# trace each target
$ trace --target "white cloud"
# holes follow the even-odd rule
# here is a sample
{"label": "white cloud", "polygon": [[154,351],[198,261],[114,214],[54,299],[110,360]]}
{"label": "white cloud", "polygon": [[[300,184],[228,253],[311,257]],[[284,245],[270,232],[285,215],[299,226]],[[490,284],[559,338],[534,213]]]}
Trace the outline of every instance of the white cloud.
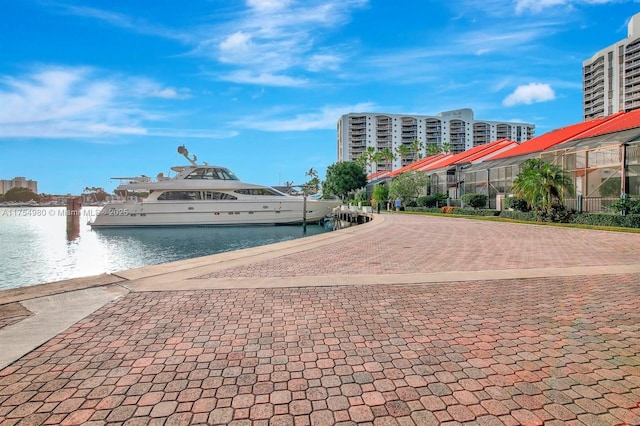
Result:
{"label": "white cloud", "polygon": [[241,70],[226,74],[218,76],[222,80],[236,83],[260,85],[267,86],[290,87],[300,87],[308,84],[308,80],[303,78],[296,78],[285,75],[280,75],[269,73],[254,73],[248,70]]}
{"label": "white cloud", "polygon": [[307,69],[313,72],[318,72],[326,70],[336,70],[340,67],[338,66],[343,62],[343,58],[337,55],[329,54],[316,54],[311,56],[308,60]]}
{"label": "white cloud", "polygon": [[516,13],[519,14],[526,11],[530,11],[534,13],[540,12],[544,9],[559,6],[572,6],[582,4],[593,5],[613,3],[618,3],[622,0],[515,0],[516,8]]}
{"label": "white cloud", "polygon": [[71,117],[86,116],[99,109],[107,108],[115,95],[116,89],[113,83],[106,81],[88,81],[87,77],[91,71],[86,68],[50,68],[33,74],[22,79],[7,77],[0,80],[7,89],[0,91],[0,124],[7,124],[41,122],[56,120],[65,120]]}
{"label": "white cloud", "polygon": [[516,0],[516,13],[521,13],[527,10],[531,10],[533,12],[539,12],[544,9],[550,7],[561,5],[569,4],[572,2],[565,0]]}
{"label": "white cloud", "polygon": [[167,88],[147,79],[102,75],[98,70],[85,67],[47,67],[21,77],[0,76],[0,136],[7,138],[99,138],[126,135],[148,135],[149,131],[146,126],[146,122],[167,119],[144,105],[144,100],[148,98],[181,99],[188,96],[187,89]]}
{"label": "white cloud", "polygon": [[[91,7],[52,3],[48,5],[56,12],[102,21],[114,26],[136,32],[179,41],[192,47],[191,53],[209,58],[232,67],[231,76],[236,75],[236,70],[241,75],[291,75],[295,72],[336,70],[345,59],[339,54],[326,54],[327,46],[322,45],[323,35],[330,29],[347,23],[353,10],[365,6],[369,0],[246,0],[244,10],[239,13],[231,13],[225,17],[224,24],[211,26],[205,25],[183,30],[174,30],[146,20],[124,14]],[[299,87],[301,78],[252,78],[243,80],[245,84],[281,85],[288,80]]]}
{"label": "white cloud", "polygon": [[250,8],[260,10],[276,10],[285,8],[289,5],[290,1],[286,0],[248,0],[247,4]]}
{"label": "white cloud", "polygon": [[236,125],[247,128],[271,132],[282,131],[302,131],[326,129],[335,129],[337,121],[341,115],[356,112],[366,112],[375,110],[377,107],[375,103],[366,102],[352,105],[334,106],[326,106],[317,111],[293,115],[294,117],[273,119],[262,119],[254,117],[250,117],[244,121],[236,123]]}
{"label": "white cloud", "polygon": [[251,36],[248,34],[240,31],[230,35],[219,44],[220,55],[219,59],[223,62],[231,63],[240,62],[249,62],[251,59],[253,47],[251,41]]}
{"label": "white cloud", "polygon": [[490,52],[502,52],[517,48],[521,49],[555,33],[563,29],[563,23],[558,20],[545,20],[543,21],[535,21],[514,25],[506,24],[498,28],[494,26],[487,27],[480,30],[465,32],[454,38],[454,40],[462,49],[470,51],[477,55],[481,55]]}
{"label": "white cloud", "polygon": [[503,101],[503,105],[508,106],[514,106],[520,104],[529,104],[550,101],[555,99],[555,93],[549,84],[537,83],[529,83],[531,84],[518,86],[513,93],[509,94]]}
{"label": "white cloud", "polygon": [[232,138],[240,134],[236,131],[228,130],[192,129],[181,129],[179,130],[167,128],[149,128],[147,134],[151,136],[177,138],[202,139],[223,139]]}
{"label": "white cloud", "polygon": [[143,19],[135,19],[129,16],[123,14],[95,8],[83,6],[68,5],[61,3],[49,3],[50,6],[62,13],[81,17],[94,19],[105,22],[116,27],[123,28],[143,34],[147,34],[180,41],[183,42],[189,42],[193,37],[186,32],[175,31],[158,25],[151,24]]}
{"label": "white cloud", "polygon": [[[348,21],[351,11],[366,4],[367,0],[330,0],[326,1],[312,0],[308,1],[294,0],[287,1],[273,0],[248,0],[248,9],[236,19],[231,19],[223,25],[213,29],[210,37],[204,37],[194,50],[195,54],[203,55],[236,68],[225,76],[226,81],[231,75],[236,81],[248,84],[275,85],[279,86],[289,81],[295,86],[299,86],[302,79],[290,76],[295,72],[330,70],[335,70],[344,59],[337,53],[327,53],[329,49],[321,44],[323,33]],[[238,76],[253,76],[238,80]],[[279,78],[263,78],[271,75]]]}
{"label": "white cloud", "polygon": [[141,78],[131,78],[126,80],[126,84],[130,93],[138,97],[145,98],[177,99],[188,99],[192,97],[191,94],[190,89],[184,88],[164,87],[152,80]]}
{"label": "white cloud", "polygon": [[[436,44],[428,49],[412,47],[401,47],[393,49],[378,49],[374,54],[360,60],[355,65],[366,70],[368,79],[402,82],[404,84],[415,84],[435,81],[443,78],[450,79],[472,81],[487,73],[494,73],[496,68],[500,66],[501,61],[512,61],[513,52],[523,55],[530,53],[535,55],[547,46],[540,42],[549,38],[558,32],[566,29],[566,23],[557,18],[524,22],[507,20],[500,26],[494,25],[491,20],[438,35],[448,40],[446,48]],[[493,56],[489,61],[478,57],[489,54]],[[353,72],[352,79],[360,77],[357,72]]]}
{"label": "white cloud", "polygon": [[187,99],[191,97],[189,89],[177,89],[170,87],[161,89],[155,91],[149,92],[149,97],[161,98],[166,99]]}

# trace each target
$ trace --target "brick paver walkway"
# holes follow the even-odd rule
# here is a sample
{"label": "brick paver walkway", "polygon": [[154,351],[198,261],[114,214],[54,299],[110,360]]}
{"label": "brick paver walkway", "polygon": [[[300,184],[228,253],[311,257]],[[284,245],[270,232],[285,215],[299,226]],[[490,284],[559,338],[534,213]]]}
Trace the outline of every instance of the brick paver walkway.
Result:
{"label": "brick paver walkway", "polygon": [[225,269],[203,277],[208,278],[237,277],[260,277],[317,276],[337,274],[390,274],[412,272],[471,271],[493,269],[514,269],[542,267],[600,266],[639,263],[640,245],[640,235],[636,234],[505,223],[476,221],[424,216],[395,216],[393,226],[386,226],[373,232],[343,242],[329,251],[325,246],[239,267]]}
{"label": "brick paver walkway", "polygon": [[[334,274],[339,264],[341,273],[397,272],[475,270],[541,267],[611,265],[605,273],[580,276],[397,285],[367,285],[237,289],[130,293],[108,304],[0,372],[0,425],[26,424],[153,425],[219,424],[256,425],[330,425],[337,424],[414,425],[444,424],[507,425],[561,424],[592,425],[640,424],[640,273],[616,274],[615,265],[635,264],[640,250],[640,235],[422,217],[396,216],[388,225],[333,246],[324,246],[206,275],[208,279],[246,273],[272,277],[277,266],[299,265],[281,269],[283,276]],[[362,255],[372,251],[371,266]]]}

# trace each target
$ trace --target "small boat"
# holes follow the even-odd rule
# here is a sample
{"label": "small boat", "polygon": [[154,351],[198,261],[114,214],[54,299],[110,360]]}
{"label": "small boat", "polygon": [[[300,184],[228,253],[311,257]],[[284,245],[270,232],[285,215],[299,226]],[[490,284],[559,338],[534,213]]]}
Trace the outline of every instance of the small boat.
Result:
{"label": "small boat", "polygon": [[[340,199],[320,199],[313,197],[288,195],[271,187],[242,182],[232,171],[225,167],[197,163],[197,157],[190,158],[187,149],[181,145],[177,151],[190,161],[189,165],[172,167],[176,177],[167,177],[160,173],[155,180],[147,176],[116,178],[123,182],[116,189],[116,193],[124,193],[124,200],[107,203],[89,224],[94,228],[119,227],[175,226],[256,225],[282,225],[320,222],[329,213],[340,204]],[[134,198],[126,195],[131,192],[138,194]],[[149,194],[140,199],[139,194]]]}

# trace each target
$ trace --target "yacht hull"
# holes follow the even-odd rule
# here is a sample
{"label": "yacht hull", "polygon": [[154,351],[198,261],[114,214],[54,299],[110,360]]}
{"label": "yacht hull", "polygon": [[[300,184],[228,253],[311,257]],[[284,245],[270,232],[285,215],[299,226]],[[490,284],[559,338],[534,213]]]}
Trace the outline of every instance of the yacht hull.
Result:
{"label": "yacht hull", "polygon": [[304,200],[295,198],[286,200],[255,202],[232,200],[170,202],[111,203],[104,206],[90,225],[94,228],[121,227],[176,226],[217,226],[262,225],[278,225],[306,223],[315,223],[320,221],[340,203],[335,200],[306,200],[306,218],[304,214]]}

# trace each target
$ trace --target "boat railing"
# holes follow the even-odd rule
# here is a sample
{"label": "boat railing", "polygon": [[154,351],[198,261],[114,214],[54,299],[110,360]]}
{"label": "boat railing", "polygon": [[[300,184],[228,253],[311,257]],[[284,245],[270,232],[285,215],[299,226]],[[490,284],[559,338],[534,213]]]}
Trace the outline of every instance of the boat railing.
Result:
{"label": "boat railing", "polygon": [[112,197],[110,201],[108,202],[111,204],[139,204],[143,203],[143,198],[135,196],[130,196],[128,197]]}
{"label": "boat railing", "polygon": [[144,175],[140,176],[132,177],[113,177],[110,179],[120,181],[121,184],[148,183],[150,183],[154,180],[152,178]]}

